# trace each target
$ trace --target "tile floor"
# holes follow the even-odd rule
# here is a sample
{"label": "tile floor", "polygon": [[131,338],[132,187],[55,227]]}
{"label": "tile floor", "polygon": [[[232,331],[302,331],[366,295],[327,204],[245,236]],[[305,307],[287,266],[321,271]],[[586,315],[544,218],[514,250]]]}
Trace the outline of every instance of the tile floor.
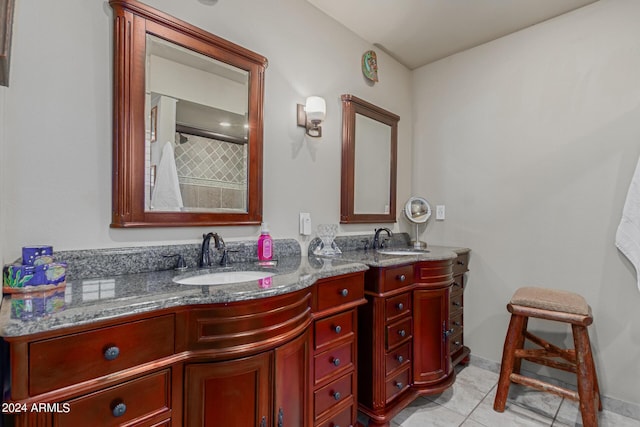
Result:
{"label": "tile floor", "polygon": [[[472,364],[464,367],[457,367],[457,377],[454,386],[442,394],[419,398],[392,420],[392,427],[451,427],[455,426],[468,427],[526,427],[530,426],[535,427],[581,427],[582,425],[577,403],[553,395],[517,385],[511,385],[505,413],[494,412],[493,405],[497,386],[498,374]],[[640,427],[640,421],[606,410],[606,403],[604,410],[599,414],[599,427]],[[366,422],[366,417],[360,420]]]}

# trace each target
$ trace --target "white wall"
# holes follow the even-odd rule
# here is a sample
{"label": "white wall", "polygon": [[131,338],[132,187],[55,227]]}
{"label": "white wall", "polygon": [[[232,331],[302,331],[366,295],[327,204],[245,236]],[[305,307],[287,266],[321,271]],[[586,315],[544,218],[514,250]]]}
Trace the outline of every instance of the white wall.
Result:
{"label": "white wall", "polygon": [[[472,248],[469,283],[465,296],[465,340],[475,354],[499,362],[509,317],[505,306],[515,289],[526,284],[571,290],[582,294],[593,307],[595,325],[590,329],[603,395],[640,404],[640,296],[631,264],[615,249],[614,240],[627,190],[640,150],[640,2],[636,0],[602,0],[592,5],[414,71],[414,122],[415,152],[413,180],[415,192],[427,196],[432,204],[446,204],[446,221],[431,223],[423,237],[431,243],[462,245]],[[534,323],[547,334],[565,333],[565,328],[550,328]]]}
{"label": "white wall", "polygon": [[[111,195],[112,57],[112,10],[106,1],[62,0],[57,2],[17,2],[13,38],[10,88],[6,89],[6,112],[0,119],[8,142],[1,156],[6,178],[2,201],[7,213],[1,241],[4,263],[18,258],[22,245],[48,243],[58,250],[111,247],[199,241],[203,231],[215,228],[110,229]],[[382,52],[378,52],[381,81],[373,87],[367,84],[360,70],[361,54],[373,47],[304,1],[284,0],[264,2],[248,0],[223,1],[214,7],[207,7],[195,1],[147,0],[148,4],[268,57],[269,66],[266,72],[264,147],[264,219],[269,223],[273,238],[298,238],[298,212],[311,212],[313,225],[339,222],[341,119],[340,94],[351,93],[401,116],[399,135],[399,206],[410,194],[412,133],[410,72]],[[321,139],[305,139],[303,128],[296,127],[296,105],[310,95],[324,96],[327,102],[327,116]],[[257,238],[260,230],[256,227],[215,227],[227,240]],[[373,230],[373,225],[341,227],[342,234]]]}

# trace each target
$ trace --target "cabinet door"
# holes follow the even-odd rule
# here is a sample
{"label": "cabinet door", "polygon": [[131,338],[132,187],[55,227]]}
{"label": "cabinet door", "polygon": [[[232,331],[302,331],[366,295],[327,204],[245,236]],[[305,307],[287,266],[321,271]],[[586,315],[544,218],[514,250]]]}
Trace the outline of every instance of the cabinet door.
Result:
{"label": "cabinet door", "polygon": [[268,352],[246,358],[223,362],[217,362],[187,365],[185,369],[185,377],[186,381],[184,402],[185,409],[184,413],[186,426],[199,427],[241,426],[254,427],[268,426],[272,415],[270,377],[273,352]]}
{"label": "cabinet door", "polygon": [[275,350],[275,420],[273,425],[279,427],[294,427],[307,425],[305,420],[308,416],[308,406],[307,393],[309,377],[308,368],[309,346],[310,335],[308,329],[299,337]]}
{"label": "cabinet door", "polygon": [[431,290],[414,290],[413,312],[414,330],[413,352],[414,350],[413,381],[416,386],[431,384],[439,381],[448,376],[451,370],[451,361],[449,353],[449,345],[445,333],[448,326],[449,310],[449,301],[450,287]]}

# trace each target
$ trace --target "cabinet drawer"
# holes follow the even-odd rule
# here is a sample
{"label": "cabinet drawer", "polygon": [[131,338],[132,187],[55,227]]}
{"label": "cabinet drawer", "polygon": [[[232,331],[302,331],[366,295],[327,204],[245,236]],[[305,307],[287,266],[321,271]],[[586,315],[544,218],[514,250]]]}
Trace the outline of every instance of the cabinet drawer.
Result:
{"label": "cabinet drawer", "polygon": [[407,343],[402,346],[394,350],[387,352],[385,359],[385,376],[389,376],[388,375],[402,366],[408,365],[410,363],[411,353],[411,347],[410,343]]}
{"label": "cabinet drawer", "polygon": [[462,293],[464,290],[464,276],[460,275],[461,276],[454,276],[454,281],[452,285],[451,291],[452,295],[454,293]]}
{"label": "cabinet drawer", "polygon": [[413,265],[404,266],[393,268],[389,268],[385,270],[384,283],[382,291],[388,291],[400,288],[409,285],[413,283],[413,269],[414,271]]}
{"label": "cabinet drawer", "polygon": [[174,315],[167,315],[130,323],[31,343],[29,347],[29,391],[32,396],[135,366],[171,355],[174,351]]}
{"label": "cabinet drawer", "polygon": [[387,299],[385,303],[385,307],[386,319],[387,322],[393,319],[398,317],[409,313],[411,309],[411,301],[410,294],[409,292],[393,297]]}
{"label": "cabinet drawer", "polygon": [[453,331],[450,335],[457,335],[457,334],[462,332],[463,330],[463,311],[459,311],[451,314],[449,325],[450,330],[454,330]]}
{"label": "cabinet drawer", "polygon": [[170,370],[164,370],[85,396],[69,401],[70,409],[66,414],[55,414],[55,425],[72,427],[94,425],[99,421],[101,426],[113,426],[125,424],[132,420],[139,421],[161,413],[170,411]]}
{"label": "cabinet drawer", "polygon": [[468,251],[467,253],[461,254],[454,260],[453,269],[454,275],[462,274],[468,271],[469,253]]}
{"label": "cabinet drawer", "polygon": [[314,414],[316,419],[323,413],[335,405],[348,399],[352,396],[353,375],[349,374],[321,388],[314,393]]}
{"label": "cabinet drawer", "polygon": [[344,409],[321,424],[318,425],[318,427],[348,427],[353,425],[352,420],[353,406],[349,406],[345,409]]}
{"label": "cabinet drawer", "polygon": [[411,324],[413,318],[409,317],[397,322],[387,326],[386,336],[387,350],[392,348],[398,344],[407,340],[411,338],[412,332],[412,328]]}
{"label": "cabinet drawer", "polygon": [[364,298],[364,284],[363,275],[358,275],[360,276],[335,279],[326,279],[318,283],[317,296],[317,311],[325,310],[330,308],[334,308],[342,304],[350,303]]}
{"label": "cabinet drawer", "polygon": [[449,341],[450,347],[450,354],[452,354],[456,352],[462,348],[464,344],[462,331],[456,335],[452,335],[450,338],[450,343]]}
{"label": "cabinet drawer", "polygon": [[319,383],[323,380],[338,372],[353,368],[354,340],[338,347],[333,348],[329,350],[319,354],[314,357],[314,368],[315,384]]}
{"label": "cabinet drawer", "polygon": [[354,335],[353,327],[355,323],[354,318],[355,314],[355,310],[350,310],[343,313],[338,314],[315,322],[315,348],[320,349],[338,340]]}
{"label": "cabinet drawer", "polygon": [[388,403],[398,395],[409,387],[410,379],[410,369],[408,368],[397,374],[391,378],[387,379],[385,389],[385,394],[386,402]]}
{"label": "cabinet drawer", "polygon": [[453,294],[450,295],[450,312],[453,313],[462,309],[463,307],[463,294],[461,293],[456,293],[455,295]]}

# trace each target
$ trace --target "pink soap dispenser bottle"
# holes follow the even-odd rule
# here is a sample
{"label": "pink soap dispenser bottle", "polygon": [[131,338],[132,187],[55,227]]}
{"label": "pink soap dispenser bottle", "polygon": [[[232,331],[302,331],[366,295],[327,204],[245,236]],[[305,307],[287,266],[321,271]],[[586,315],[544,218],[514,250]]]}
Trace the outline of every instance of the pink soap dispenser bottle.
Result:
{"label": "pink soap dispenser bottle", "polygon": [[272,259],[273,253],[273,242],[269,232],[267,223],[262,223],[261,234],[258,240],[258,259],[261,261],[267,261]]}

